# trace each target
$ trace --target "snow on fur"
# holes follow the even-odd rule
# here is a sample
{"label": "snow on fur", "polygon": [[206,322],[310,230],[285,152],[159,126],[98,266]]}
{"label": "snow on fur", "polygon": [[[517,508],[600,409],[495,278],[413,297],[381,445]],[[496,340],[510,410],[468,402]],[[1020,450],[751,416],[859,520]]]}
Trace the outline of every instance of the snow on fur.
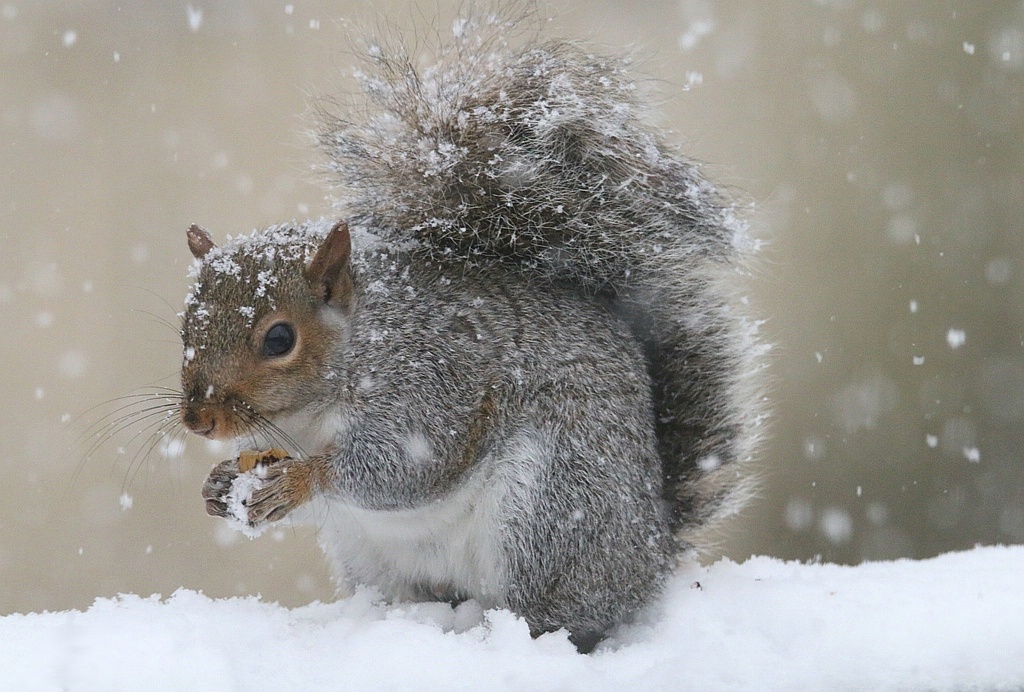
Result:
{"label": "snow on fur", "polygon": [[[750,494],[743,467],[759,434],[760,415],[749,326],[730,305],[732,283],[749,247],[741,220],[694,163],[681,155],[646,117],[647,107],[624,58],[596,54],[577,42],[539,37],[529,17],[478,15],[457,19],[447,39],[410,51],[400,38],[370,41],[359,76],[366,100],[335,115],[321,112],[320,140],[339,186],[334,190],[342,217],[393,242],[418,242],[421,253],[440,262],[512,267],[527,281],[566,283],[585,295],[597,295],[630,326],[650,362],[659,447],[672,528],[684,547],[706,548],[704,534],[717,518],[734,511]],[[700,460],[717,459],[712,468]]]}

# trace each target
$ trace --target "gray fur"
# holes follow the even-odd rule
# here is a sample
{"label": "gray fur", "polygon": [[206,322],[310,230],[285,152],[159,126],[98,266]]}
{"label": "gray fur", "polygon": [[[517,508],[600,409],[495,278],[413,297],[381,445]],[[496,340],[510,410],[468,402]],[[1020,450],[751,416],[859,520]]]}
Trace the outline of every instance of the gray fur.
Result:
{"label": "gray fur", "polygon": [[[653,597],[681,552],[700,546],[700,532],[735,504],[744,487],[737,466],[750,445],[753,405],[744,387],[746,334],[730,310],[721,278],[739,261],[732,216],[694,166],[668,148],[641,117],[641,108],[621,64],[559,41],[510,47],[500,23],[464,24],[433,69],[419,71],[405,54],[376,45],[363,80],[372,106],[365,120],[326,118],[321,140],[339,177],[342,215],[385,241],[363,243],[352,258],[354,297],[348,313],[318,303],[300,278],[327,225],[281,226],[211,251],[203,258],[182,329],[187,351],[196,355],[183,371],[185,399],[198,402],[208,391],[236,410],[252,446],[272,441],[331,461],[332,487],[321,489],[306,514],[319,525],[325,550],[343,580],[376,583],[391,597],[473,598],[523,614],[536,634],[565,626],[583,650]],[[230,391],[244,375],[231,356],[251,347],[253,326],[283,307],[315,312],[330,334],[328,354],[304,379],[277,376],[243,402]]]}
{"label": "gray fur", "polygon": [[696,165],[677,154],[643,118],[645,109],[624,60],[591,54],[572,42],[527,40],[524,46],[511,45],[526,33],[519,25],[494,16],[466,19],[450,43],[437,48],[441,61],[422,70],[402,48],[371,43],[362,79],[371,107],[363,119],[325,117],[320,139],[340,180],[340,207],[348,217],[395,241],[419,240],[419,253],[445,261],[509,267],[545,282],[563,284],[606,304],[628,322],[643,345],[653,377],[659,447],[665,470],[664,496],[670,503],[672,526],[685,538],[732,505],[731,496],[744,493],[733,465],[749,453],[754,413],[751,391],[741,381],[750,369],[746,328],[731,310],[721,279],[740,266],[743,237],[741,226]]}

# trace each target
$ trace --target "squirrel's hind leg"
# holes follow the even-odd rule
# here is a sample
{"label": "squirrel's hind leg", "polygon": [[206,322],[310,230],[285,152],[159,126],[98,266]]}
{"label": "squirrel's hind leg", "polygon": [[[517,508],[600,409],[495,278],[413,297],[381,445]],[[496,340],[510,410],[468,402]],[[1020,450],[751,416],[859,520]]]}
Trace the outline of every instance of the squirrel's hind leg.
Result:
{"label": "squirrel's hind leg", "polygon": [[525,420],[549,422],[529,433],[530,445],[520,445],[514,463],[530,469],[522,486],[511,485],[506,505],[507,607],[525,617],[535,636],[566,627],[580,652],[591,651],[609,629],[646,604],[661,587],[672,565],[675,548],[661,492],[660,463],[647,408],[612,388],[603,396],[568,396],[555,402],[545,397]]}

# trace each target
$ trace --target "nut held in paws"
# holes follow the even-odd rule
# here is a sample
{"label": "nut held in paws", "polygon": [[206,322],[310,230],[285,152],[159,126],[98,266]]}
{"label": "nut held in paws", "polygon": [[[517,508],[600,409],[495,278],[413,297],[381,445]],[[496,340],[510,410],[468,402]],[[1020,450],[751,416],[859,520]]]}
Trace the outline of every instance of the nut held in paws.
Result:
{"label": "nut held in paws", "polygon": [[250,471],[259,464],[269,465],[290,457],[288,452],[280,448],[273,448],[265,451],[253,450],[245,450],[240,453],[238,459],[238,464],[240,473],[246,473]]}

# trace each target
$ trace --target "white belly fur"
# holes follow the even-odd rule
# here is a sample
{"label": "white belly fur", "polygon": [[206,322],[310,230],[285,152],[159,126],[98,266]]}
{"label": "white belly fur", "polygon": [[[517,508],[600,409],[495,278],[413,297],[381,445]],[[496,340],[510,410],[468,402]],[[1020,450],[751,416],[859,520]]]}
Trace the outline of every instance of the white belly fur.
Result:
{"label": "white belly fur", "polygon": [[458,594],[478,599],[486,607],[503,605],[504,561],[498,539],[501,533],[498,523],[501,514],[499,503],[504,491],[489,473],[477,473],[455,492],[427,506],[409,510],[381,511],[363,509],[339,500],[317,499],[309,517],[318,528],[321,546],[333,565],[336,576],[351,584],[371,584],[379,586],[387,597],[398,600],[422,598],[424,590]]}
{"label": "white belly fur", "polygon": [[[503,452],[486,456],[457,489],[434,503],[413,509],[393,511],[367,510],[338,498],[320,496],[291,514],[291,520],[316,526],[320,543],[339,583],[349,587],[361,584],[376,585],[392,600],[421,600],[425,590],[452,593],[477,599],[484,607],[505,606],[506,562],[502,525],[518,509],[530,506],[530,496],[539,469],[545,464],[547,445],[537,430],[523,430],[509,440]],[[331,428],[337,429],[339,420],[328,424],[296,426],[295,435],[307,449],[323,448]],[[307,431],[319,429],[320,435],[309,435]]]}

